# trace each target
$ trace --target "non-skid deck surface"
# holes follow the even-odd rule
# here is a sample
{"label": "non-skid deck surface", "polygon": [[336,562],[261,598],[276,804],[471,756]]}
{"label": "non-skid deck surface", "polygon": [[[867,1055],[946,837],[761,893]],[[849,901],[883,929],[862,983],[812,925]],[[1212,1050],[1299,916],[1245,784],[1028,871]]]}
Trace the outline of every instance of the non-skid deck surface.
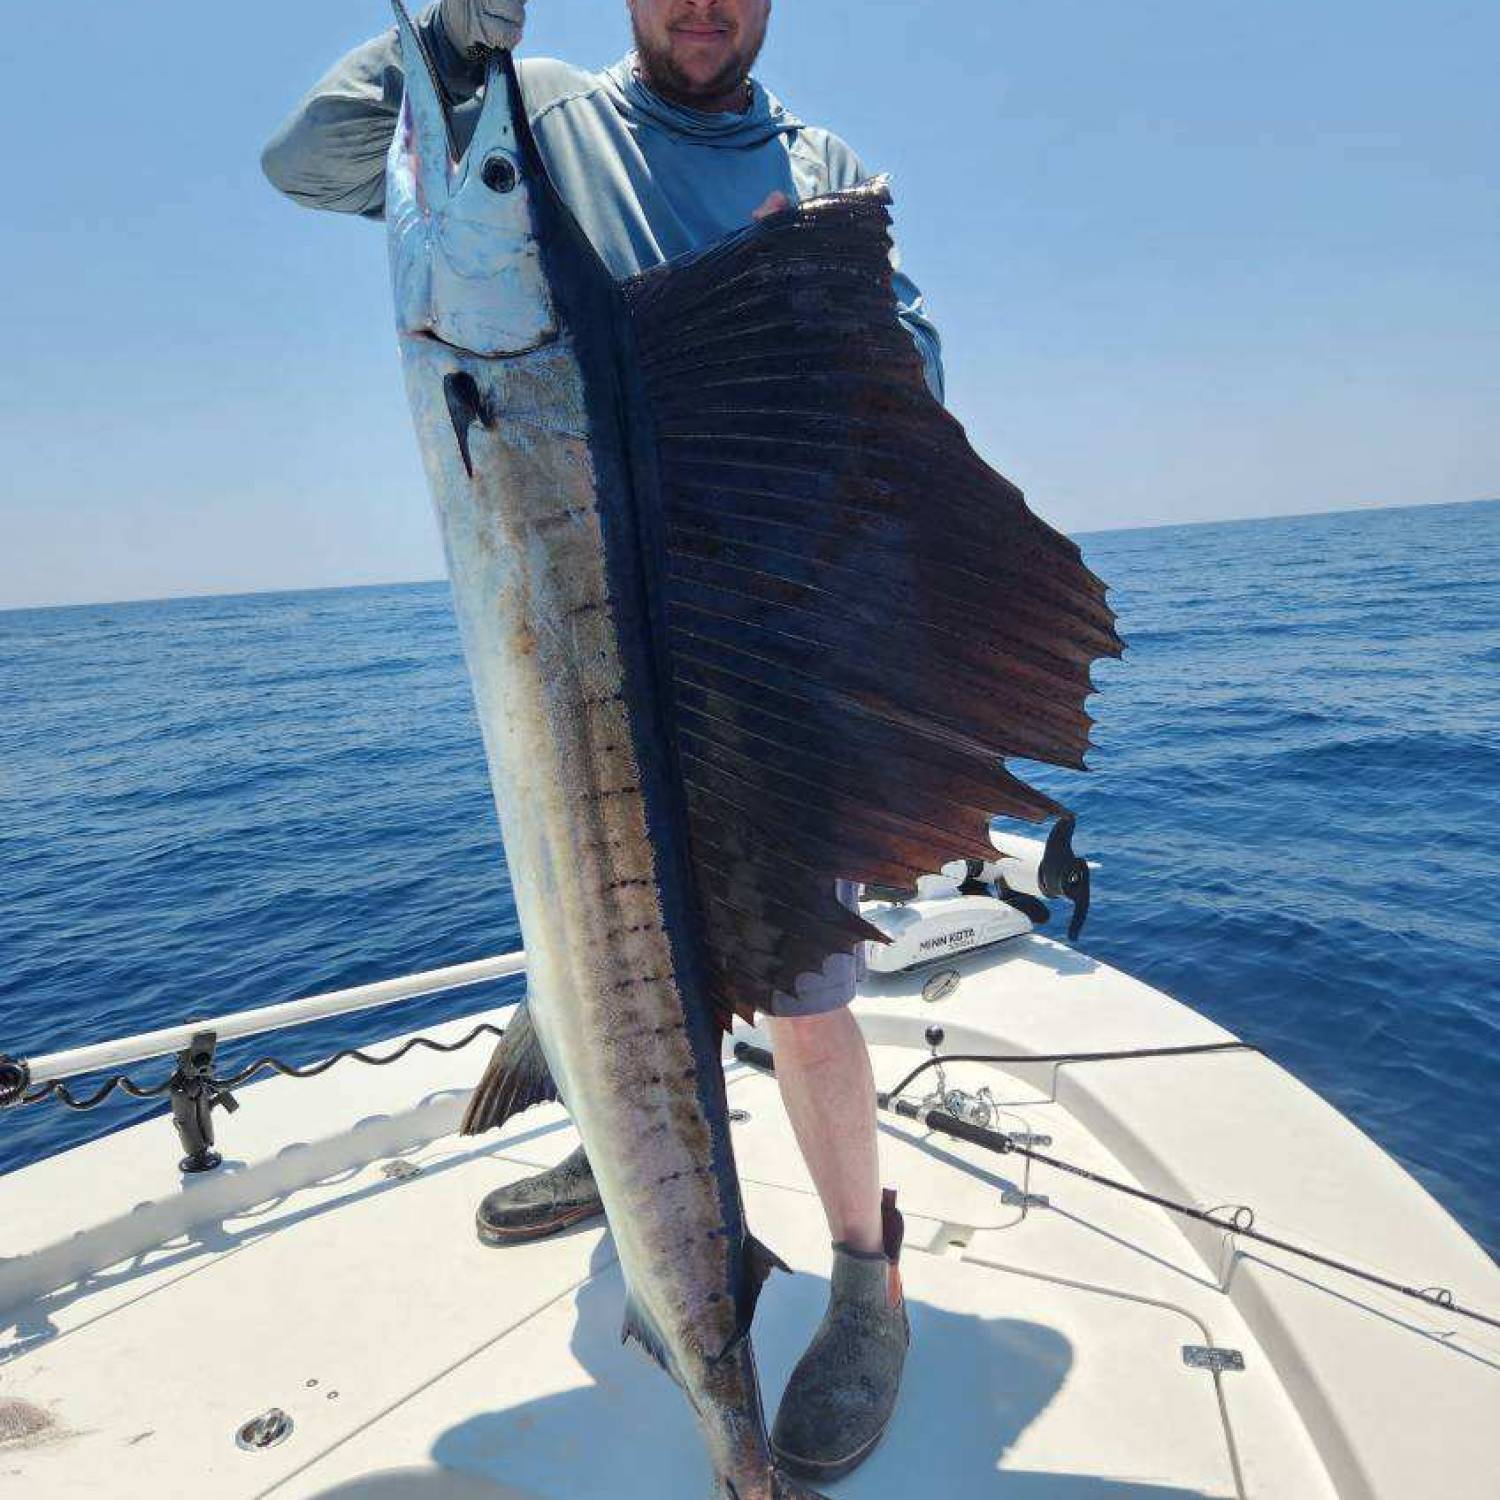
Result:
{"label": "non-skid deck surface", "polygon": [[[185,1276],[0,1366],[0,1397],[19,1397],[55,1415],[56,1426],[23,1448],[0,1447],[0,1482],[23,1481],[32,1495],[91,1497],[128,1474],[128,1495],[177,1495],[185,1477],[215,1496],[488,1497],[492,1500],[707,1496],[710,1477],[688,1405],[667,1379],[618,1339],[623,1291],[607,1235],[589,1227],[548,1242],[496,1250],[478,1245],[470,1229],[474,1202],[493,1184],[531,1169],[524,1161],[461,1148],[450,1138],[411,1156],[421,1174],[393,1181],[375,1166],[346,1183],[338,1212],[283,1213],[278,1227],[228,1254],[201,1257]],[[1181,1316],[1158,1306],[1121,1302],[1101,1321],[1097,1296],[914,1249],[905,1257],[915,1339],[903,1401],[888,1440],[862,1472],[836,1488],[838,1497],[894,1495],[931,1480],[953,1495],[1014,1495],[1026,1500],[1136,1500],[1235,1493],[1212,1381],[1180,1366]],[[746,1189],[753,1224],[799,1272],[772,1279],[754,1331],[769,1402],[774,1402],[826,1299],[827,1233],[807,1188],[750,1185]],[[764,1133],[751,1155],[774,1159],[786,1128],[765,1080],[746,1079],[735,1091],[753,1107],[739,1134]],[[275,1405],[293,1416],[293,1435],[268,1451],[243,1453],[232,1440],[241,1422]],[[518,1156],[552,1160],[572,1144],[568,1130],[516,1130]],[[940,1221],[918,1216],[910,1224],[915,1245],[939,1240]]]}
{"label": "non-skid deck surface", "polygon": [[[706,1499],[710,1480],[686,1400],[652,1364],[618,1342],[623,1288],[602,1228],[497,1251],[476,1242],[472,1211],[485,1191],[561,1159],[576,1140],[556,1106],[536,1111],[478,1142],[452,1136],[474,1056],[415,1054],[400,1067],[251,1086],[223,1130],[226,1170],[180,1185],[170,1123],[160,1118],[7,1178],[7,1241],[0,1248],[0,1430],[18,1409],[43,1423],[32,1436],[0,1441],[0,1492],[41,1496],[351,1497],[356,1500]],[[909,1217],[905,1273],[916,1336],[901,1403],[887,1442],[832,1500],[925,1493],[1041,1500],[1154,1500],[1176,1496],[1298,1500],[1490,1497],[1498,1353],[1492,1339],[1444,1314],[1266,1254],[1235,1254],[1228,1238],[1087,1182],[882,1119],[882,1164]],[[994,1089],[1003,1129],[1046,1134],[1059,1158],[1189,1203],[1252,1202],[1271,1229],[1405,1276],[1429,1276],[1480,1307],[1495,1303],[1495,1270],[1407,1176],[1313,1095],[1254,1053],[1084,1067],[953,1065],[951,1082]],[[921,975],[874,982],[857,1007],[883,1088],[920,1058],[923,1026],[939,1020],[952,1050],[1046,1052],[1223,1040],[1224,1033],[1156,992],[1058,946],[1033,938],[957,962],[963,982],[939,1007],[920,1000]],[[771,1407],[823,1310],[828,1235],[771,1079],[730,1065],[736,1149],[752,1227],[799,1272],[771,1279],[755,1324],[756,1345]],[[238,1450],[235,1429],[272,1406],[291,1414],[292,1435],[266,1452]],[[1183,1365],[1184,1344],[1239,1349],[1246,1368],[1219,1378]]]}
{"label": "non-skid deck surface", "polygon": [[[894,1496],[937,1482],[947,1494],[1120,1500],[1233,1494],[1211,1382],[1195,1380],[1177,1361],[1172,1315],[1143,1305],[1122,1309],[1108,1339],[1095,1337],[1086,1294],[978,1270],[953,1260],[917,1254],[907,1257],[914,1340],[904,1400],[886,1442],[860,1473],[837,1487],[838,1496]],[[594,1278],[428,1388],[391,1416],[274,1493],[310,1497],[366,1495],[373,1469],[400,1476],[413,1497],[490,1494],[510,1500],[611,1500],[632,1495],[706,1497],[712,1483],[689,1408],[678,1392],[618,1341],[621,1279],[601,1244]],[[756,1323],[757,1348],[769,1400],[774,1400],[823,1309],[826,1242],[816,1208],[799,1194],[752,1189],[748,1202],[758,1225],[769,1226],[799,1274],[769,1286]],[[1155,1349],[1155,1369],[1139,1365],[1146,1349]]]}

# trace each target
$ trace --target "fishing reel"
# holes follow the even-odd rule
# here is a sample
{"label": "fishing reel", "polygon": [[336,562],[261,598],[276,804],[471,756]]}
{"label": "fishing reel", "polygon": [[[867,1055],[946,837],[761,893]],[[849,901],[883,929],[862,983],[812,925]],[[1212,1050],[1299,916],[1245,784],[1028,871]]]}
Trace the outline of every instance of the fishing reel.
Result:
{"label": "fishing reel", "polygon": [[998,1104],[987,1085],[973,1093],[948,1085],[940,1051],[945,1035],[944,1028],[934,1025],[927,1028],[924,1034],[934,1066],[935,1081],[933,1087],[923,1098],[919,1107],[924,1112],[935,1109],[983,1128],[989,1128],[995,1119]]}

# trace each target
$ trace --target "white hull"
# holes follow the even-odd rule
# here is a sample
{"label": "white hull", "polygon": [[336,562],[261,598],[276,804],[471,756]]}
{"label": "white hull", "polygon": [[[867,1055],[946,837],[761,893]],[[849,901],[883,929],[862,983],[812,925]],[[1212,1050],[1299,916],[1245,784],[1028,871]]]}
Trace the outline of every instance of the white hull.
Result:
{"label": "white hull", "polygon": [[[0,1443],[0,1483],[34,1497],[210,1495],[435,1500],[703,1500],[711,1480],[691,1411],[663,1375],[619,1340],[622,1292],[610,1240],[598,1227],[500,1250],[477,1243],[473,1207],[488,1189],[561,1158],[575,1141],[559,1110],[535,1111],[478,1143],[451,1134],[482,1053],[416,1053],[389,1069],[342,1065],[315,1081],[275,1079],[243,1089],[240,1113],[218,1119],[225,1167],[183,1183],[170,1121],[159,1118],[5,1178],[0,1298],[0,1424],[46,1427]],[[916,1492],[1042,1500],[1168,1500],[1201,1497],[1493,1500],[1500,1397],[1500,1332],[1073,1178],[985,1152],[883,1117],[884,1176],[902,1192],[914,1344],[898,1416],[876,1456],[831,1493],[852,1500]],[[1252,1204],[1257,1228],[1491,1313],[1500,1308],[1500,1270],[1419,1185],[1328,1105],[1258,1053],[1234,1052],[1104,1063],[950,1067],[950,1082],[991,1088],[1004,1110],[995,1128],[1048,1134],[1055,1156],[1197,1206]],[[873,977],[857,1007],[885,1088],[921,1058],[925,1026],[942,1024],[948,1051],[1056,1053],[1227,1041],[1227,1033],[1158,992],[1039,936],[954,961],[965,978],[948,999],[923,1003],[923,974]],[[750,1222],[802,1274],[768,1284],[754,1332],[769,1403],[822,1312],[827,1232],[769,1079],[732,1064],[730,1094]],[[236,1429],[273,1406],[291,1415],[290,1435],[260,1452],[236,1447]],[[1245,1369],[1217,1374],[1184,1365],[1188,1344],[1238,1350]],[[1048,1196],[1047,1208],[1004,1201],[1007,1189]]]}

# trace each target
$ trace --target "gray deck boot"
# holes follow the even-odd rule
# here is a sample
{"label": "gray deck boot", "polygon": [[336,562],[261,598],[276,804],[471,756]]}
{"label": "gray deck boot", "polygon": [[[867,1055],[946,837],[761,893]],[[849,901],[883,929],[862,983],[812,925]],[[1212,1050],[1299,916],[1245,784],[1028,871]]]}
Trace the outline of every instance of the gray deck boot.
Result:
{"label": "gray deck boot", "polygon": [[484,1197],[475,1213],[479,1238],[488,1244],[502,1244],[541,1238],[604,1212],[592,1170],[581,1145],[557,1166],[495,1190]]}
{"label": "gray deck boot", "polygon": [[791,1475],[814,1482],[832,1482],[853,1470],[873,1451],[893,1415],[909,1341],[909,1327],[899,1274],[902,1222],[892,1190],[886,1190],[882,1204],[884,1253],[859,1253],[835,1243],[829,1307],[822,1323],[787,1384],[772,1430],[771,1445],[779,1466]]}

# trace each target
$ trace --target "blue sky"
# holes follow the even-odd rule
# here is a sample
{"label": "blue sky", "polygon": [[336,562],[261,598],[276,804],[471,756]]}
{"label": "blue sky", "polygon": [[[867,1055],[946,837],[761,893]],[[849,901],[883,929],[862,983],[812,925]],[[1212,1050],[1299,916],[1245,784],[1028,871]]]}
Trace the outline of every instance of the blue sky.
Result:
{"label": "blue sky", "polygon": [[[1212,0],[1054,0],[1050,3],[780,0],[759,73],[799,113],[844,135],[872,168],[894,174],[900,241],[946,339],[950,401],[980,448],[1052,522],[1072,531],[1349,507],[1462,500],[1500,494],[1500,89],[1500,6],[1451,0],[1233,4]],[[0,606],[436,577],[442,564],[401,392],[377,226],[292,208],[259,177],[258,148],[283,113],[335,55],[388,22],[382,0],[268,0],[249,8],[165,0],[128,7],[102,3],[13,7],[7,18],[7,203],[1,249],[8,349],[0,374]],[[534,0],[527,50],[602,66],[628,45],[624,0]]]}

